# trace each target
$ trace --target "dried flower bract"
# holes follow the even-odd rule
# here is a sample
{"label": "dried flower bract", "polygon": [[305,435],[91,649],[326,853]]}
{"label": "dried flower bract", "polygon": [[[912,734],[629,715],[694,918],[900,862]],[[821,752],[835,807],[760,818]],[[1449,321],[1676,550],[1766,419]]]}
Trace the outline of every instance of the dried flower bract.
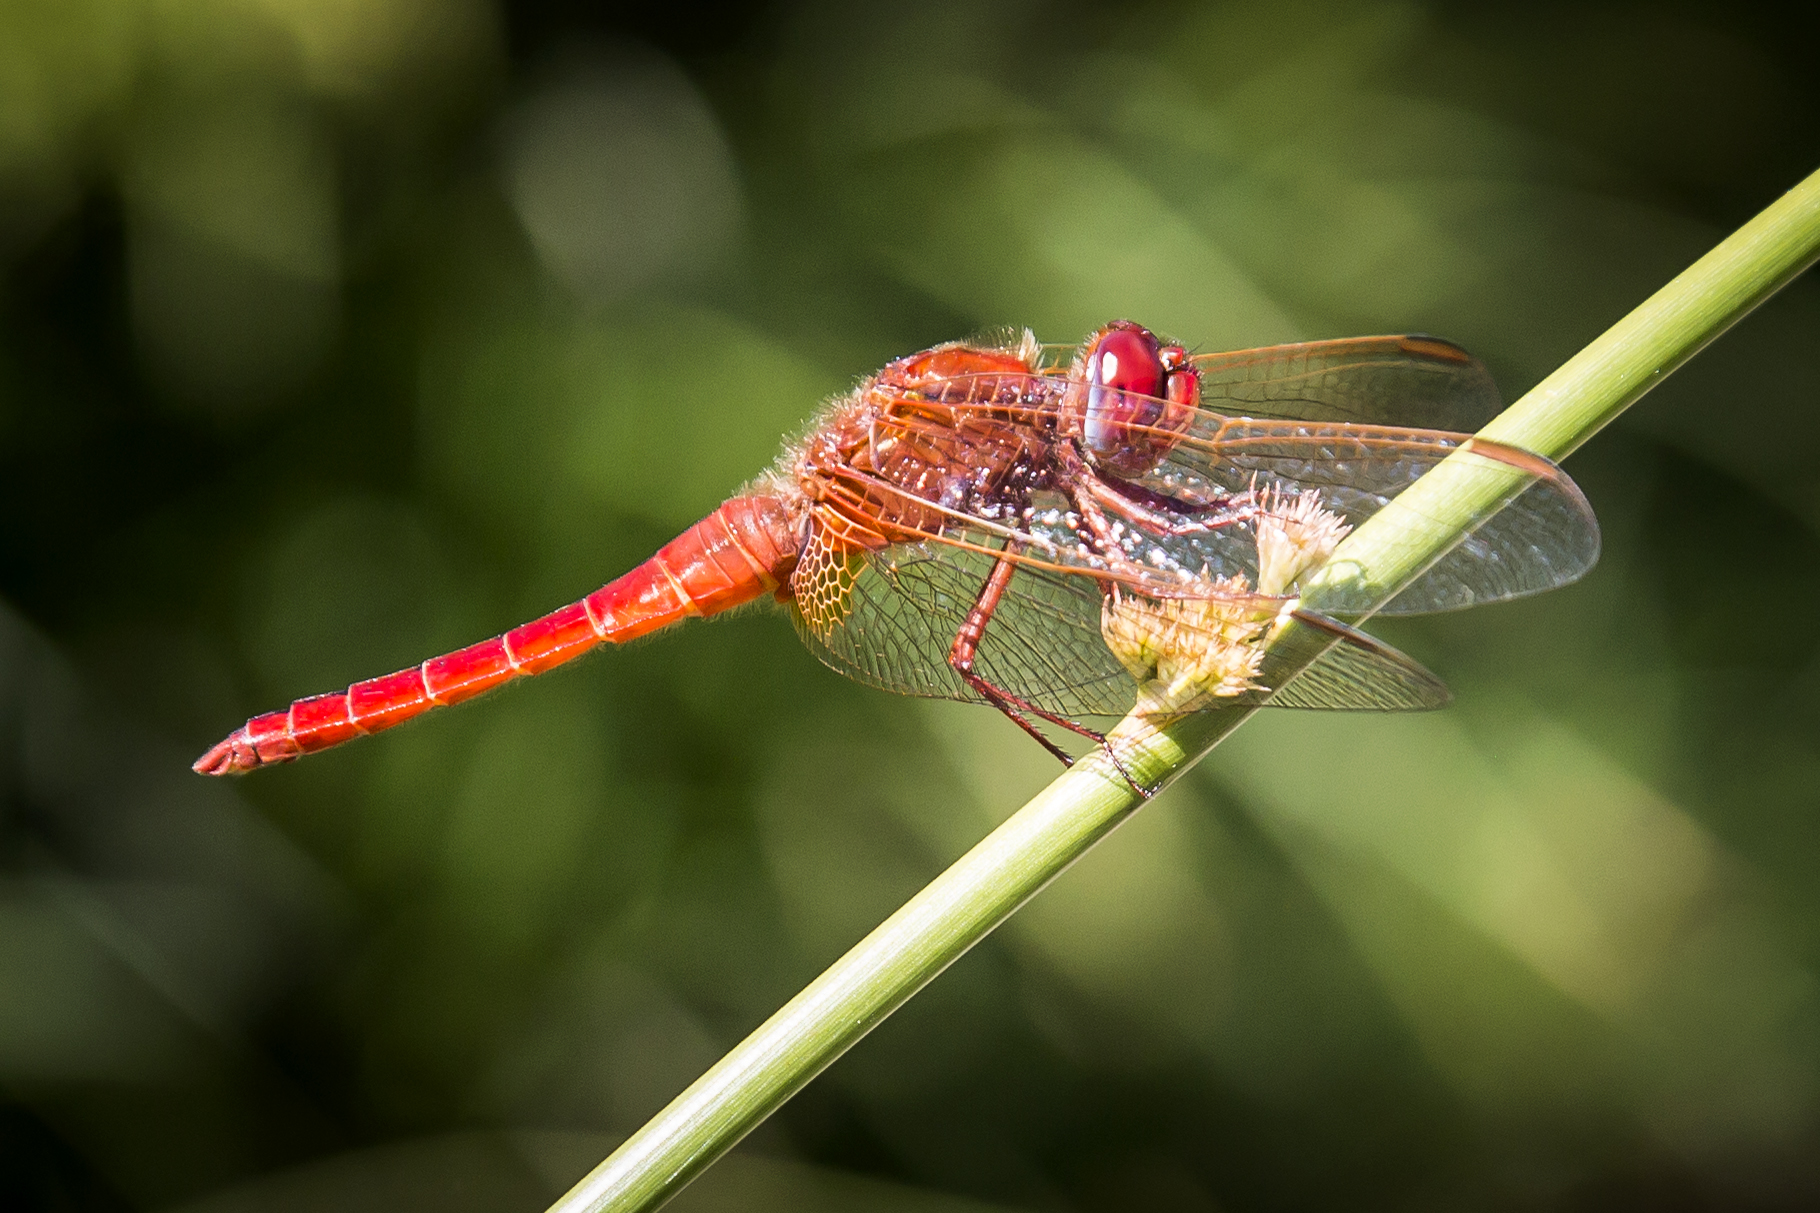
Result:
{"label": "dried flower bract", "polygon": [[1265,489],[1258,497],[1259,512],[1254,523],[1258,547],[1259,592],[1272,596],[1290,595],[1301,577],[1324,563],[1351,528],[1345,521],[1322,505],[1318,491],[1310,490],[1289,495],[1274,487]]}
{"label": "dried flower bract", "polygon": [[1115,586],[1107,595],[1102,605],[1102,636],[1110,649],[1141,686],[1137,711],[1146,714],[1187,712],[1206,706],[1210,700],[1232,698],[1259,688],[1256,677],[1264,656],[1262,640],[1274,615],[1259,610],[1242,576],[1205,581],[1205,597],[1158,599],[1131,594]]}

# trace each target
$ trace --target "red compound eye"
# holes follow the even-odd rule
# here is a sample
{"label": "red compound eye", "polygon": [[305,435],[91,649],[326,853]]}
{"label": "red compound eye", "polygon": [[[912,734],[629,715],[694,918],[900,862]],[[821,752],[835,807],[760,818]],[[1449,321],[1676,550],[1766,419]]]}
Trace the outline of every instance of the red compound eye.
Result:
{"label": "red compound eye", "polygon": [[1120,475],[1140,475],[1150,470],[1174,446],[1175,436],[1186,425],[1198,400],[1198,379],[1180,347],[1161,347],[1154,335],[1134,323],[1122,321],[1107,327],[1089,347],[1086,363],[1087,389],[1082,439],[1098,464]]}

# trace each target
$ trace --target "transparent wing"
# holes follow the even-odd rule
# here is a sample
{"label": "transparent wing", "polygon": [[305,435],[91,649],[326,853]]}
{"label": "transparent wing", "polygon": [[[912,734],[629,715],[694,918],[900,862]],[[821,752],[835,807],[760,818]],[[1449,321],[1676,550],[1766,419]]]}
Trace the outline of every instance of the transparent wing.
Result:
{"label": "transparent wing", "polygon": [[1499,391],[1481,362],[1452,342],[1422,335],[1395,335],[1310,342],[1202,355],[1191,360],[1200,373],[1203,403],[1211,410],[1236,416],[1392,426],[1473,433],[1500,410]]}
{"label": "transparent wing", "polygon": [[[1239,492],[1255,483],[1321,491],[1326,505],[1357,526],[1497,414],[1501,398],[1482,363],[1453,343],[1419,334],[1321,341],[1207,355],[1196,358],[1205,410],[1171,462],[1187,486],[1203,478],[1222,492]],[[1383,609],[1390,613],[1407,614],[1456,609],[1548,590],[1575,580],[1595,564],[1600,546],[1597,522],[1582,493],[1558,467],[1533,455],[1481,443],[1474,447],[1486,458],[1533,473],[1534,482]],[[1362,603],[1334,603],[1335,609],[1369,609]]]}
{"label": "transparent wing", "polygon": [[[904,694],[982,702],[948,665],[949,651],[999,556],[985,549],[986,536],[974,535],[978,548],[938,540],[898,545],[861,557],[845,613],[836,625],[820,630],[807,626],[802,611],[796,613],[803,642],[831,667],[865,684]],[[1134,701],[1135,683],[1100,638],[1100,588],[1091,577],[1020,566],[991,620],[975,659],[975,669],[991,683],[1068,719],[1123,715]]]}
{"label": "transparent wing", "polygon": [[[812,627],[806,614],[797,612],[799,633],[807,647],[832,668],[865,684],[899,693],[984,703],[947,662],[955,638],[1001,553],[933,539],[858,556],[838,621]],[[1020,563],[986,628],[975,659],[975,669],[992,684],[1051,713],[1081,723],[1123,715],[1134,704],[1137,684],[1101,638],[1101,584],[1090,576]],[[1305,612],[1297,613],[1304,626],[1277,649],[1272,662],[1303,661],[1313,647],[1327,646],[1301,675],[1273,695],[1268,664],[1258,691],[1210,703],[1346,710],[1421,710],[1447,703],[1447,690],[1437,678],[1407,656],[1345,625]]]}
{"label": "transparent wing", "polygon": [[1278,638],[1272,658],[1287,663],[1302,659],[1309,646],[1328,645],[1300,675],[1268,696],[1267,706],[1307,709],[1383,711],[1431,710],[1445,706],[1452,699],[1447,687],[1437,676],[1398,650],[1362,632],[1312,612],[1298,611],[1294,615],[1301,628]]}
{"label": "transparent wing", "polygon": [[[1441,460],[1467,444],[1471,457],[1521,474],[1527,484],[1506,507],[1483,520],[1473,532],[1382,610],[1398,615],[1458,609],[1549,590],[1576,580],[1596,563],[1601,539],[1594,513],[1578,487],[1556,464],[1528,452],[1451,433],[1362,425],[1236,418],[1203,411],[1160,467],[1136,483],[1142,494],[1155,494],[1169,513],[1187,519],[1228,508],[1233,498],[1252,491],[1318,492],[1323,506],[1356,528]],[[1179,564],[1255,576],[1255,544],[1242,528],[1224,528],[1201,534],[1188,533],[1166,540]],[[1329,602],[1334,611],[1365,611],[1372,603]]]}

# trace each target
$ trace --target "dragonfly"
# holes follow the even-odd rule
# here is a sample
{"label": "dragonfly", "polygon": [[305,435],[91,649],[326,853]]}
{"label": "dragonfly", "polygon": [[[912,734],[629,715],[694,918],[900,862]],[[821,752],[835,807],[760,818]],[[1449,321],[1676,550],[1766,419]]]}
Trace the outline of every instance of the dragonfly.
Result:
{"label": "dragonfly", "polygon": [[[1142,706],[1185,713],[1236,704],[1314,709],[1425,710],[1448,702],[1446,685],[1414,660],[1345,622],[1381,606],[1326,593],[1321,613],[1300,605],[1299,584],[1339,539],[1456,451],[1521,473],[1522,491],[1381,609],[1393,614],[1445,611],[1537,593],[1578,579],[1597,561],[1600,531],[1584,494],[1560,468],[1540,455],[1471,436],[1500,406],[1486,367],[1454,343],[1422,335],[1360,337],[1198,355],[1124,319],[1103,326],[1077,348],[1041,345],[1030,332],[944,344],[894,361],[830,404],[769,469],[631,571],[577,601],[487,641],[250,719],[193,764],[204,775],[240,774],[342,744],[563,664],[593,649],[768,598],[786,605],[807,648],[840,673],[891,692],[978,702],[998,709],[1066,764],[1074,758],[1056,739],[1067,732],[1105,746],[1101,724]],[[1271,676],[1270,642],[1292,621],[1318,643],[1290,678]]]}

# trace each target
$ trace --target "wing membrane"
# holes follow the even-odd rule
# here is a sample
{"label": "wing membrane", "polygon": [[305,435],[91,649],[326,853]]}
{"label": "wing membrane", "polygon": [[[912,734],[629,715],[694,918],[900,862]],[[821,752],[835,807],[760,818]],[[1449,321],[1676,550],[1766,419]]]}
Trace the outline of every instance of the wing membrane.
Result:
{"label": "wing membrane", "polygon": [[1501,407],[1496,385],[1482,363],[1454,343],[1422,335],[1398,335],[1310,342],[1204,355],[1191,359],[1201,374],[1202,400],[1212,409],[1238,416],[1394,426],[1467,432],[1481,428]]}
{"label": "wing membrane", "polygon": [[[851,592],[849,613],[826,637],[799,626],[804,643],[831,667],[866,684],[904,694],[982,702],[947,663],[949,650],[999,556],[987,548],[989,536],[975,535],[976,546],[960,546],[948,539],[898,545],[868,556]],[[1100,637],[1100,589],[1091,578],[1020,565],[987,628],[974,667],[988,681],[1058,715],[1070,718],[1123,715],[1135,699],[1135,684]]]}
{"label": "wing membrane", "polygon": [[[870,554],[853,587],[849,614],[825,636],[799,626],[804,643],[831,667],[870,686],[916,696],[984,702],[947,664],[948,651],[999,555],[935,540]],[[1136,683],[1104,643],[1100,630],[1101,590],[1091,578],[1020,564],[981,640],[974,667],[989,682],[1053,714],[1077,721],[1122,716],[1135,702]],[[1434,675],[1397,650],[1336,621],[1300,611],[1301,630],[1274,652],[1273,663],[1307,660],[1309,650],[1327,645],[1300,676],[1273,693],[1267,667],[1261,691],[1214,702],[1329,710],[1421,710],[1441,706],[1449,700],[1445,686]]]}
{"label": "wing membrane", "polygon": [[[1571,478],[1546,459],[1502,445],[1440,432],[1207,417],[1196,418],[1195,427],[1146,484],[1160,483],[1180,501],[1224,500],[1253,488],[1319,492],[1323,505],[1356,528],[1440,461],[1466,445],[1472,457],[1521,473],[1530,481],[1507,507],[1490,514],[1458,545],[1381,610],[1395,615],[1459,609],[1540,592],[1578,580],[1596,561],[1601,540],[1593,510]],[[1239,564],[1250,549],[1229,534],[1189,541],[1189,546],[1215,549],[1222,563]],[[1330,603],[1334,610],[1369,610],[1372,603]]]}
{"label": "wing membrane", "polygon": [[1400,651],[1355,629],[1310,612],[1298,611],[1295,616],[1302,629],[1280,638],[1272,653],[1277,660],[1295,661],[1312,645],[1328,645],[1301,674],[1270,695],[1266,706],[1303,709],[1385,711],[1432,710],[1446,705],[1452,698],[1442,680]]}

